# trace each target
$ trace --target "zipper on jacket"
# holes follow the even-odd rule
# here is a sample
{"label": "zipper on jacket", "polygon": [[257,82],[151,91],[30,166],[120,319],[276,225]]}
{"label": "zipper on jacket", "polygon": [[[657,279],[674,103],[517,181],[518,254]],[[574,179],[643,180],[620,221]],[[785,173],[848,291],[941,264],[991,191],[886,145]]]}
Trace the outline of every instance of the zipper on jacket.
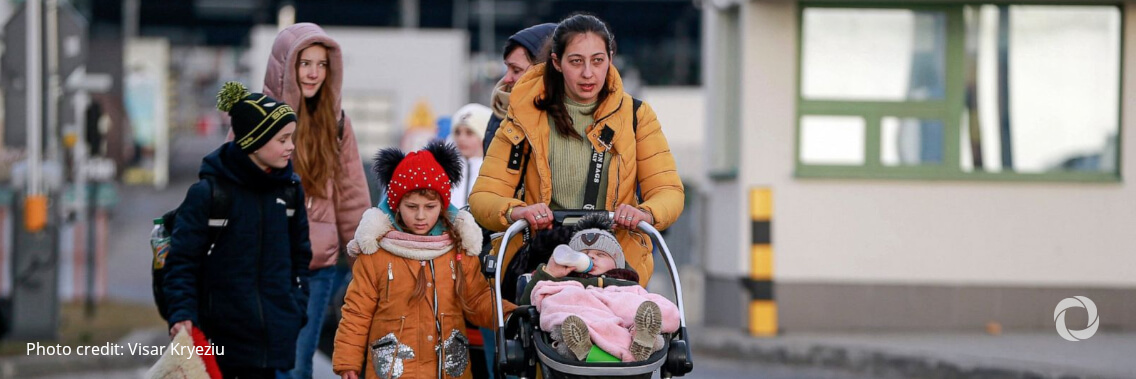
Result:
{"label": "zipper on jacket", "polygon": [[622,154],[618,154],[620,155],[613,156],[612,159],[616,164],[616,180],[615,195],[612,200],[610,209],[615,210],[618,205],[618,196],[619,188],[621,180],[621,158]]}
{"label": "zipper on jacket", "polygon": [[603,121],[609,118],[617,113],[622,107],[622,100],[623,102],[622,98],[619,105],[611,112],[594,121],[594,123],[593,128],[598,125]]}
{"label": "zipper on jacket", "polygon": [[[434,262],[435,261],[431,260],[429,262],[432,287],[433,287],[433,308],[434,322],[436,330],[436,343],[440,345],[442,344],[441,320],[439,314],[439,303],[436,279],[436,272]],[[437,366],[436,364],[437,373],[436,377],[440,378],[444,377],[442,354],[442,349],[436,349],[437,358]]]}
{"label": "zipper on jacket", "polygon": [[258,219],[262,225],[257,230],[258,251],[256,269],[257,267],[257,278],[254,284],[256,302],[259,318],[264,335],[263,343],[264,347],[261,367],[267,367],[269,344],[269,335],[264,314],[260,288],[263,275],[262,261],[264,248],[263,243],[264,216],[263,213],[263,202],[258,201]]}
{"label": "zipper on jacket", "polygon": [[390,288],[392,284],[393,278],[393,273],[392,262],[388,262],[388,267],[387,284],[385,290],[385,294],[384,299],[389,300],[390,292]]}

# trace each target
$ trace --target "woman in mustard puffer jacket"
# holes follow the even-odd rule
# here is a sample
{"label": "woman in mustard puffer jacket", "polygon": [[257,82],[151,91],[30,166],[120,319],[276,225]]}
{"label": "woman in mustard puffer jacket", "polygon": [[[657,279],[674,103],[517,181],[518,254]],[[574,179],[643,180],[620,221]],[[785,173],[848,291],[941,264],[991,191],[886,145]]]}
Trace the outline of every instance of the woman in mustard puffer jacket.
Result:
{"label": "woman in mustard puffer jacket", "polygon": [[[549,42],[547,63],[534,66],[513,88],[507,113],[490,146],[469,200],[470,210],[477,222],[488,229],[502,232],[514,221],[524,219],[538,230],[550,228],[552,209],[603,209],[615,212],[615,224],[620,228],[615,234],[625,252],[628,265],[640,274],[640,283],[646,285],[654,268],[650,238],[636,230],[639,221],[646,221],[662,231],[680,216],[684,206],[684,190],[667,142],[654,112],[646,102],[636,108],[632,96],[624,92],[619,73],[611,63],[614,45],[613,37],[606,25],[594,16],[576,15],[559,22]],[[513,238],[503,261],[508,263],[520,245],[522,238]]]}

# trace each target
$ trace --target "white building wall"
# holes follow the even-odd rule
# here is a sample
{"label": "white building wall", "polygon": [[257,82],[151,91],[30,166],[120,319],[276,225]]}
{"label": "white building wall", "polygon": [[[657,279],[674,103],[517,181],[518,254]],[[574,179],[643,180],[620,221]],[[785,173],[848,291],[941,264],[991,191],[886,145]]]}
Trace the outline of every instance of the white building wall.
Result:
{"label": "white building wall", "polygon": [[705,179],[705,169],[703,153],[705,145],[705,109],[704,92],[701,87],[644,87],[643,92],[643,101],[650,105],[655,112],[676,162],[677,171],[684,181],[692,181],[702,184]]}
{"label": "white building wall", "polygon": [[[708,174],[705,178],[709,183],[705,188],[704,196],[706,200],[703,253],[705,270],[710,277],[731,278],[746,275],[748,236],[748,222],[736,222],[748,219],[744,195],[739,184],[740,172],[738,178],[710,180]],[[725,64],[714,60],[726,56],[728,38],[722,34],[730,32],[720,26],[722,16],[717,10],[703,11],[703,46],[704,52],[703,81],[706,88],[706,118],[708,127],[722,124],[727,117],[719,106],[728,95],[722,89],[722,81],[730,79],[722,77]],[[710,171],[715,152],[725,147],[713,145],[719,142],[714,131],[707,129],[705,136],[707,142],[702,157]],[[748,147],[747,140],[742,139],[742,150],[740,166],[744,166],[745,151]],[[711,2],[706,5],[716,7],[730,5]]]}
{"label": "white building wall", "polygon": [[[753,1],[743,4],[744,40],[742,157],[739,175],[742,206],[723,219],[708,217],[709,229],[722,228],[736,231],[735,246],[748,246],[747,191],[753,187],[772,187],[774,201],[773,246],[775,282],[887,283],[906,284],[1136,287],[1136,237],[1136,187],[1129,181],[1117,183],[1020,183],[1014,182],[797,179],[793,177],[796,137],[798,15],[795,1]],[[1136,145],[1135,120],[1130,99],[1136,94],[1136,37],[1136,12],[1131,1],[1125,7],[1124,66],[1120,149],[1122,179],[1136,176],[1136,154],[1122,153]],[[735,249],[737,261],[732,269],[741,277],[748,267],[748,248]],[[708,267],[708,272],[730,268]]]}

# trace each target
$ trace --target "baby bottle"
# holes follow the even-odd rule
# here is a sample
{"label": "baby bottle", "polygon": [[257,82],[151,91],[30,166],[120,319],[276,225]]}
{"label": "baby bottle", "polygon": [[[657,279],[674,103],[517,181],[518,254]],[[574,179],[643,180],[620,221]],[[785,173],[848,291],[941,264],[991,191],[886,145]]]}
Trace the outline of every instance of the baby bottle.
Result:
{"label": "baby bottle", "polygon": [[587,272],[591,270],[593,263],[588,255],[577,251],[566,245],[561,244],[554,249],[553,256],[553,260],[557,263],[564,266],[573,268],[573,271],[580,272]]}

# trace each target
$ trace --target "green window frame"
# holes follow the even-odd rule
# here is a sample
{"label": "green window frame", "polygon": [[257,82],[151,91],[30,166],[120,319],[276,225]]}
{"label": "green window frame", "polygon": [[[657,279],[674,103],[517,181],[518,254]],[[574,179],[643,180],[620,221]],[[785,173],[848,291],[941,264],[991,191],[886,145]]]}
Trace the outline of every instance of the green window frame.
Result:
{"label": "green window frame", "polygon": [[[1037,182],[1120,182],[1122,152],[1118,142],[1113,172],[1091,171],[1068,171],[1030,172],[965,170],[961,162],[963,117],[966,111],[967,47],[964,8],[968,6],[994,4],[990,2],[972,3],[948,3],[921,5],[909,5],[898,3],[870,3],[864,4],[822,1],[806,1],[798,6],[797,101],[795,149],[795,176],[801,178],[951,180],[981,180]],[[944,94],[941,99],[917,100],[834,100],[805,98],[804,90],[805,12],[809,9],[886,9],[941,12],[945,17],[945,41]],[[805,162],[802,142],[803,120],[811,116],[850,116],[863,118],[863,162],[857,165],[813,163]],[[881,120],[897,117],[935,120],[941,122],[943,143],[940,164],[932,164],[889,166],[882,163]],[[1118,81],[1124,81],[1124,8],[1116,3],[1044,3],[1044,5],[1115,6],[1120,10],[1120,36]],[[1118,95],[1116,140],[1122,141],[1123,97]],[[1122,93],[1123,86],[1121,82],[1118,87]],[[1038,3],[1024,3],[1020,5],[1033,5]]]}

